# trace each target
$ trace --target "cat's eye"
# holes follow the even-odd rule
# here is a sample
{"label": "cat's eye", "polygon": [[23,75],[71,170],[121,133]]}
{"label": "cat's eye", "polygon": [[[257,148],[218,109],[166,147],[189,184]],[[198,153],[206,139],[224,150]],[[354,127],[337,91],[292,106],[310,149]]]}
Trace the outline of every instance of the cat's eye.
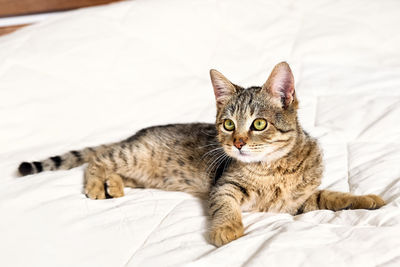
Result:
{"label": "cat's eye", "polygon": [[233,121],[229,119],[225,119],[224,123],[223,124],[225,130],[229,131],[233,131],[235,129],[235,125]]}
{"label": "cat's eye", "polygon": [[261,131],[265,129],[267,125],[267,121],[265,119],[259,118],[257,119],[255,119],[252,126],[253,126],[254,130]]}

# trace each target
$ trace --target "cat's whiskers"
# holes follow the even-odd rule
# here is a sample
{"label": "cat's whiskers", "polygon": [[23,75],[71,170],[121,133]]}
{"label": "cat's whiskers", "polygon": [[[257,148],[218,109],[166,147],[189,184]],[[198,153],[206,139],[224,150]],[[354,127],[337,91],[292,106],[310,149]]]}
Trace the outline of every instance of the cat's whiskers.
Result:
{"label": "cat's whiskers", "polygon": [[212,162],[213,162],[216,157],[218,158],[220,156],[226,153],[223,152],[225,151],[218,151],[211,155],[211,158],[207,161],[207,165],[211,164],[209,163]]}
{"label": "cat's whiskers", "polygon": [[203,146],[199,146],[196,148],[200,148],[198,149],[207,147],[212,146],[217,146],[220,144],[218,143],[211,143],[213,144],[208,144]]}
{"label": "cat's whiskers", "polygon": [[211,156],[215,153],[220,152],[218,151],[223,151],[223,148],[222,147],[219,147],[215,148],[209,151],[203,155],[201,159],[204,159],[207,155],[207,157],[210,156]]}
{"label": "cat's whiskers", "polygon": [[281,139],[266,141],[267,144],[279,143],[286,142],[290,141],[292,138],[287,138],[289,139]]}
{"label": "cat's whiskers", "polygon": [[207,172],[211,169],[212,169],[212,168],[219,160],[225,156],[224,154],[221,154],[219,155],[215,158],[213,160],[206,169],[206,173]]}
{"label": "cat's whiskers", "polygon": [[[221,163],[223,163],[226,158],[228,158],[228,155],[227,155],[224,153],[220,155],[207,167],[206,171],[207,175],[210,175],[212,170],[214,169],[218,169]],[[217,168],[214,167],[218,166],[217,167]]]}
{"label": "cat's whiskers", "polygon": [[228,160],[226,161],[223,169],[223,174],[225,171],[227,166],[231,163],[232,159],[232,158],[228,156]]}

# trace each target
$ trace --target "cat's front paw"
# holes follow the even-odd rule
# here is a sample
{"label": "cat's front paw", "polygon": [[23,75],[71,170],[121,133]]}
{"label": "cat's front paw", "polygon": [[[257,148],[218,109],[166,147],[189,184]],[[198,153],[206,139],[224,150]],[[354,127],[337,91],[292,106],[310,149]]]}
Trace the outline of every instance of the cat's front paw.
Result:
{"label": "cat's front paw", "polygon": [[243,224],[240,222],[234,222],[218,227],[216,227],[210,231],[210,240],[215,246],[219,247],[228,243],[242,236],[243,236],[244,232]]}
{"label": "cat's front paw", "polygon": [[377,209],[385,205],[385,201],[380,197],[376,195],[374,195],[370,194],[372,195],[357,196],[357,200],[354,208],[359,209]]}

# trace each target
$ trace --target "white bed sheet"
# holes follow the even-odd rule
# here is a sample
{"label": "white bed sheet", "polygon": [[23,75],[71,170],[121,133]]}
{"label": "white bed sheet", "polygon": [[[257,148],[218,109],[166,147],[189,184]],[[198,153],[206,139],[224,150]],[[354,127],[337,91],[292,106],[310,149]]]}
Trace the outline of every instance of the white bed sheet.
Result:
{"label": "white bed sheet", "polygon": [[[400,2],[395,0],[377,1],[292,1],[138,0],[68,12],[0,38],[0,215],[0,266],[320,266],[400,266],[400,33]],[[300,101],[300,121],[311,134],[320,138],[325,154],[326,172],[321,187],[359,194],[380,194],[389,204],[378,210],[315,211],[297,216],[267,213],[244,213],[245,236],[221,248],[215,248],[206,241],[208,223],[203,202],[185,193],[153,190],[127,189],[123,198],[96,201],[87,199],[82,192],[83,166],[69,171],[49,172],[16,179],[16,168],[21,161],[42,159],[69,150],[118,140],[129,136],[142,127],[173,122],[214,121],[215,106],[208,73],[209,68],[217,68],[234,82],[246,86],[263,84],[274,64],[285,59],[291,64],[296,80],[296,88]]]}

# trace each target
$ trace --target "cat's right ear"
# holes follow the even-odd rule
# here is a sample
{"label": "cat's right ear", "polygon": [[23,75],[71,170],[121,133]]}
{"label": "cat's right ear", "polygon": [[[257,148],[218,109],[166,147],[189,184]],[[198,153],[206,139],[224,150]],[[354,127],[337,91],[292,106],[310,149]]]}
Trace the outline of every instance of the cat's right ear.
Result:
{"label": "cat's right ear", "polygon": [[236,88],[226,77],[216,70],[215,69],[211,69],[210,71],[210,75],[213,87],[217,105],[218,109],[219,108],[226,104],[226,103],[236,92]]}

